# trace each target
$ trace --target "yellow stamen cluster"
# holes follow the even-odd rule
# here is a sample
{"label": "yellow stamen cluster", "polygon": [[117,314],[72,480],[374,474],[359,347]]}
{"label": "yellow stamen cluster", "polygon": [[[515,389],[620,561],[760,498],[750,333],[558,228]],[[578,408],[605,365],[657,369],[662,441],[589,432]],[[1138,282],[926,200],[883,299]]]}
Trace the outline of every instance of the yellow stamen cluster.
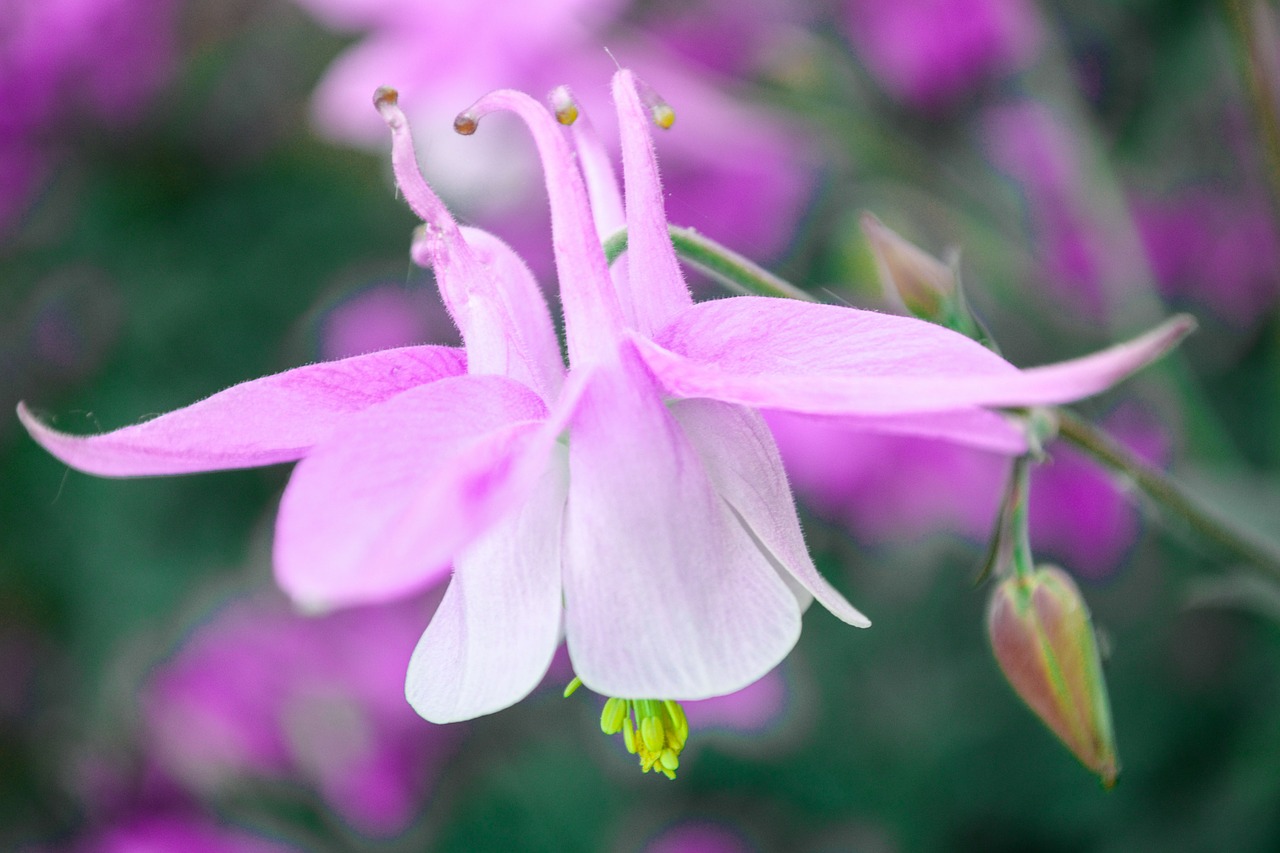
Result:
{"label": "yellow stamen cluster", "polygon": [[642,772],[660,772],[674,780],[681,755],[689,734],[688,722],[679,703],[671,700],[634,700],[609,698],[601,714],[601,730],[610,736],[621,731],[627,749],[630,753],[638,755]]}

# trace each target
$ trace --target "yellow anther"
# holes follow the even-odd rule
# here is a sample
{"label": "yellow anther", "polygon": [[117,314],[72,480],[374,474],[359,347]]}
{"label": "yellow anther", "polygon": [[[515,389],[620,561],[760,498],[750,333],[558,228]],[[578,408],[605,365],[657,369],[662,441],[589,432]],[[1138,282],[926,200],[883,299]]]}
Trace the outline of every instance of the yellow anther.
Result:
{"label": "yellow anther", "polygon": [[572,680],[566,687],[563,693],[563,698],[568,698],[574,694],[582,685],[581,679],[575,676]]}
{"label": "yellow anther", "polygon": [[603,733],[609,735],[617,734],[622,728],[623,720],[629,712],[628,703],[624,700],[616,698],[609,698],[606,703],[602,712],[600,722]]}
{"label": "yellow anther", "polygon": [[629,753],[633,755],[637,753],[637,739],[631,717],[628,715],[623,718],[623,733],[625,745]]}
{"label": "yellow anther", "polygon": [[671,106],[655,91],[642,80],[636,79],[637,91],[642,102],[649,111],[653,122],[663,129],[670,129],[675,120],[675,113]]}
{"label": "yellow anther", "polygon": [[646,716],[641,722],[640,731],[645,747],[650,751],[655,753],[661,750],[665,742],[665,735],[661,720],[655,716]]}
{"label": "yellow anther", "polygon": [[669,105],[664,102],[660,102],[651,106],[651,112],[654,122],[663,129],[670,129],[674,123],[675,119],[675,114],[673,109]]}
{"label": "yellow anther", "polygon": [[[601,730],[606,734],[622,733],[624,745],[629,753],[637,756],[642,772],[660,772],[674,780],[680,756],[688,737],[688,722],[679,703],[668,700],[625,699],[613,697],[607,699],[602,710],[600,720]],[[572,683],[566,694],[577,688]]]}
{"label": "yellow anther", "polygon": [[687,718],[682,708],[679,703],[672,700],[664,700],[664,707],[672,723],[674,728],[678,734],[681,745],[687,740],[689,731]]}
{"label": "yellow anther", "polygon": [[553,109],[558,122],[564,125],[572,125],[579,118],[579,109],[568,87],[561,85],[552,90],[549,97]]}

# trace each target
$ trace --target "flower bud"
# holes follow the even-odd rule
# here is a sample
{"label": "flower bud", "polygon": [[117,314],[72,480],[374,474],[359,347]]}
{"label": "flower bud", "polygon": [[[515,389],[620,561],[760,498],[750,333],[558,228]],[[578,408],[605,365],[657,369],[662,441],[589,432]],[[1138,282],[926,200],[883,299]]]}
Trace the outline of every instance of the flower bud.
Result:
{"label": "flower bud", "polygon": [[886,226],[872,214],[864,213],[861,220],[862,228],[871,245],[882,286],[889,297],[899,299],[910,313],[922,319],[939,322],[946,316],[957,292],[956,275],[954,269],[911,243]]}
{"label": "flower bud", "polygon": [[995,657],[1013,689],[1084,765],[1097,774],[1106,788],[1113,787],[1118,769],[1109,704],[1095,636],[1088,610],[1076,585],[1066,573],[1055,567],[1043,566],[1025,576],[1011,576],[998,585],[988,609],[988,631]]}

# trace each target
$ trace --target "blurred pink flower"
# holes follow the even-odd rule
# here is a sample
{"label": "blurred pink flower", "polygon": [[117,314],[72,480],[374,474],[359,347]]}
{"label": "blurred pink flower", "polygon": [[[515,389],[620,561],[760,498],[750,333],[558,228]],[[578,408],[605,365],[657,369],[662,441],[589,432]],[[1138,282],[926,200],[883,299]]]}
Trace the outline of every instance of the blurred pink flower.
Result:
{"label": "blurred pink flower", "polygon": [[758,848],[747,840],[739,831],[718,821],[702,820],[684,820],[663,829],[643,847],[644,853],[748,853]]}
{"label": "blurred pink flower", "polygon": [[[700,62],[712,58],[705,50],[679,55],[682,39],[662,39],[661,18],[648,22],[655,36],[642,36],[625,24],[626,0],[504,0],[482,4],[400,0],[296,0],[327,25],[365,35],[331,65],[314,94],[313,111],[317,127],[337,141],[369,147],[384,145],[383,127],[364,107],[370,91],[391,81],[411,96],[403,105],[414,125],[448,131],[437,122],[487,91],[503,87],[543,93],[560,84],[573,85],[587,113],[606,114],[606,91],[597,84],[615,68],[613,57],[638,71],[660,90],[682,92],[681,130],[663,143],[667,172],[681,180],[669,182],[672,219],[758,255],[774,255],[785,246],[811,188],[812,159],[804,135],[790,131],[782,120],[732,94],[733,82]],[[503,236],[542,274],[549,266],[542,218],[527,215],[546,203],[530,179],[538,165],[527,149],[502,133],[465,141],[444,132],[427,136],[422,152],[434,188],[468,218],[501,219]],[[734,9],[734,18],[763,40],[770,29],[756,24],[755,3]],[[727,52],[724,38],[702,35],[702,43],[720,45],[718,52],[743,57],[739,44]],[[608,140],[614,139],[612,128],[602,128]]]}
{"label": "blurred pink flower", "polygon": [[[304,367],[243,384],[144,423],[88,438],[59,433],[19,408],[26,428],[50,452],[79,469],[110,476],[186,473],[300,460],[282,499],[275,539],[276,578],[297,601],[328,606],[387,600],[433,585],[454,568],[449,587],[410,661],[407,694],[417,711],[435,723],[465,719],[506,708],[532,691],[546,672],[563,632],[578,678],[603,696],[693,700],[739,691],[778,664],[799,637],[801,609],[814,598],[850,625],[870,623],[821,577],[808,555],[777,450],[757,408],[832,417],[859,428],[925,434],[1014,453],[1026,450],[1024,431],[991,409],[1062,403],[1098,393],[1164,353],[1192,328],[1181,316],[1133,341],[1072,361],[1023,371],[968,338],[923,321],[842,307],[751,296],[693,304],[669,237],[649,122],[670,123],[671,109],[624,69],[613,77],[626,189],[621,197],[600,144],[579,126],[575,158],[563,128],[532,97],[510,90],[492,91],[456,119],[455,127],[472,134],[485,114],[511,112],[525,123],[544,162],[570,368],[567,373],[549,316],[528,270],[509,248],[487,233],[458,225],[419,173],[407,124],[393,90],[379,90],[375,102],[392,132],[394,173],[404,198],[423,221],[411,249],[416,260],[433,268],[445,303],[462,333],[466,352],[422,345]],[[610,271],[597,228],[609,232],[623,214],[629,230],[626,256]]]}
{"label": "blurred pink flower", "polygon": [[70,847],[77,853],[192,853],[296,853],[299,849],[219,822],[193,809],[177,809],[169,811],[151,812],[125,818]]}
{"label": "blurred pink flower", "polygon": [[[1009,464],[1003,456],[940,441],[858,432],[791,415],[771,414],[768,418],[797,494],[817,513],[846,527],[861,541],[876,544],[916,539],[942,532],[983,542],[991,532]],[[1033,469],[1029,508],[1031,539],[1036,553],[1056,559],[1080,577],[1098,579],[1115,572],[1141,528],[1139,511],[1119,489],[1113,477],[1080,452],[1059,441],[1047,447],[1049,462]],[[1167,463],[1171,447],[1166,432],[1134,406],[1121,406],[1103,422],[1109,433],[1151,464]]]}
{"label": "blurred pink flower", "polygon": [[1280,239],[1271,207],[1265,197],[1249,193],[1230,194],[1224,190],[1203,188],[1168,198],[1136,200],[1133,204],[1143,241],[1163,294],[1171,300],[1192,302],[1208,307],[1223,319],[1239,327],[1255,327],[1274,306],[1280,291]]}
{"label": "blurred pink flower", "polygon": [[1047,106],[1030,100],[1004,103],[987,111],[982,132],[990,159],[996,168],[1016,181],[1022,193],[1036,261],[1059,302],[1093,317],[1101,317],[1108,306],[1104,283],[1110,273],[1107,235],[1088,194],[1087,174],[1080,150],[1067,127]]}
{"label": "blurred pink flower", "polygon": [[1004,455],[932,439],[858,431],[815,419],[782,413],[768,413],[767,419],[780,450],[791,482],[800,498],[817,513],[844,526],[864,542],[877,543],[916,539],[941,529],[979,539],[990,530],[1007,461]]}
{"label": "blurred pink flower", "polygon": [[1025,0],[845,0],[844,19],[847,34],[876,80],[894,97],[919,108],[943,108],[998,75],[1010,73],[1030,63],[1039,45],[1040,31],[1034,6]]}
{"label": "blurred pink flower", "polygon": [[785,715],[790,697],[787,681],[780,668],[775,668],[755,682],[736,692],[723,696],[684,703],[684,710],[691,727],[701,730],[717,728],[736,733],[760,733],[770,728]]}
{"label": "blurred pink flower", "polygon": [[346,295],[334,304],[327,306],[320,317],[317,332],[317,349],[322,360],[337,360],[388,349],[417,345],[426,341],[447,339],[457,333],[435,293],[417,289],[411,290],[400,284],[387,283],[370,286]]}
{"label": "blurred pink flower", "polygon": [[277,594],[262,594],[230,603],[194,629],[148,679],[141,696],[146,738],[154,761],[198,794],[214,794],[252,779],[289,780],[313,787],[333,810],[362,832],[386,835],[403,829],[423,810],[442,766],[450,757],[462,733],[456,728],[425,727],[404,701],[404,673],[413,647],[439,595],[386,605],[357,608],[321,617],[300,616]]}
{"label": "blurred pink flower", "polygon": [[133,120],[167,76],[174,60],[175,0],[7,0],[0,22],[0,137],[0,235],[22,211],[56,155],[58,140],[64,138],[59,125],[87,116],[100,123],[117,126]]}

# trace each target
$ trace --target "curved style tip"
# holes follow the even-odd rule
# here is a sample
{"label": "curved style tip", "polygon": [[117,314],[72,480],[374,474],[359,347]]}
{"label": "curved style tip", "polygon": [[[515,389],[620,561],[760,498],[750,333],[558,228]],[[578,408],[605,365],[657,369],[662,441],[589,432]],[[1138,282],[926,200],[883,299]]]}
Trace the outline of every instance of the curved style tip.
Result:
{"label": "curved style tip", "polygon": [[395,133],[404,131],[407,126],[407,122],[404,114],[399,105],[399,92],[394,87],[382,86],[375,91],[373,98],[373,104],[388,127]]}
{"label": "curved style tip", "polygon": [[399,91],[389,86],[380,86],[375,91],[373,97],[373,105],[381,112],[385,107],[398,105]]}
{"label": "curved style tip", "polygon": [[558,122],[563,125],[568,126],[573,125],[579,117],[580,112],[569,88],[565,85],[561,85],[552,90],[549,96],[549,100]]}
{"label": "curved style tip", "polygon": [[478,127],[478,118],[473,111],[468,110],[459,114],[455,119],[453,125],[454,131],[461,135],[469,136],[475,133]]}

